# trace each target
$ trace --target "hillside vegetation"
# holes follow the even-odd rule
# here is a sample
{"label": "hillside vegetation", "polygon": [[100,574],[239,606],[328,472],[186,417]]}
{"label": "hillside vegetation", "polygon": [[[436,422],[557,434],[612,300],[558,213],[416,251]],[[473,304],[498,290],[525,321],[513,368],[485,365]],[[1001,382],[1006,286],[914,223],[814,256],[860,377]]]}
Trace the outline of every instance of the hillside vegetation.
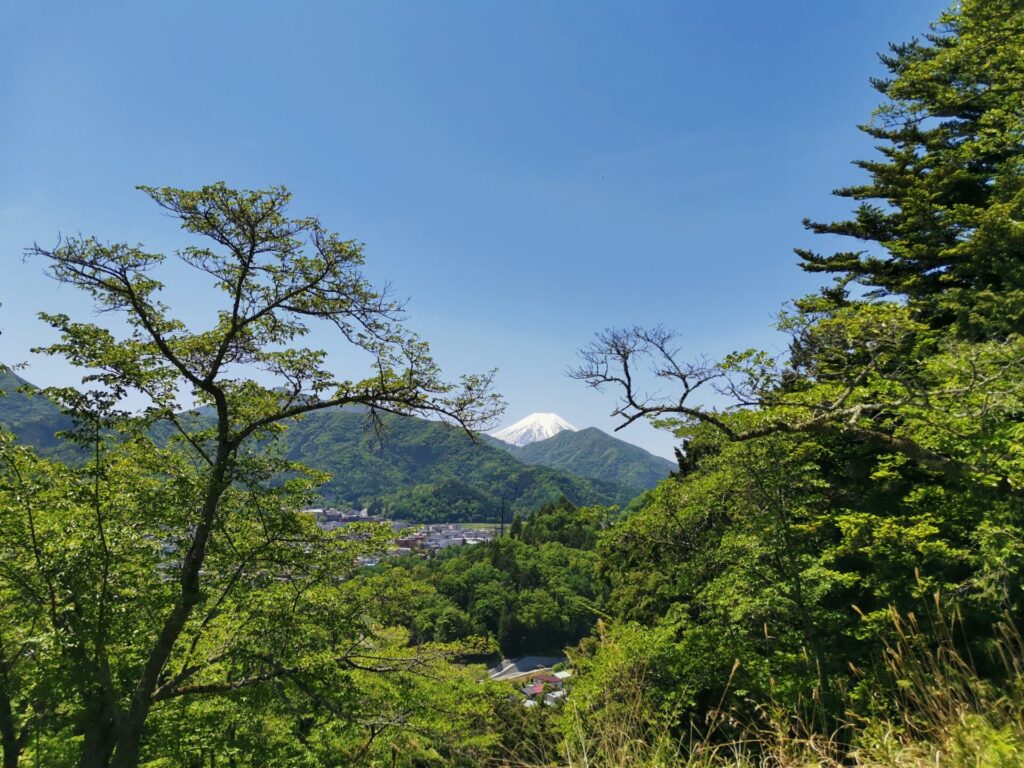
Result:
{"label": "hillside vegetation", "polygon": [[634,496],[647,489],[652,488],[676,468],[675,463],[654,455],[639,447],[613,437],[596,428],[587,428],[576,431],[562,431],[552,437],[517,447],[497,440],[492,443],[503,448],[524,463],[562,470],[581,477],[613,483],[631,490]]}
{"label": "hillside vegetation", "polygon": [[[310,217],[292,218],[288,190],[140,188],[198,244],[168,255],[90,238],[67,238],[53,251],[31,249],[57,279],[92,296],[99,319],[118,312],[119,329],[43,314],[60,339],[44,351],[95,372],[80,388],[49,391],[76,428],[76,461],[55,456],[44,401],[13,396],[0,406],[25,408],[0,435],[0,736],[4,768],[160,768],[390,766],[625,768],[1008,768],[1024,765],[1024,47],[1024,10],[1018,0],[962,0],[921,38],[890,46],[875,84],[883,103],[863,128],[879,149],[836,194],[853,207],[847,220],[805,223],[838,252],[797,251],[803,268],[831,280],[816,293],[796,298],[778,320],[785,351],[740,350],[716,362],[678,347],[663,326],[608,328],[582,349],[572,376],[609,397],[623,426],[645,418],[679,441],[678,466],[620,512],[572,501],[617,498],[622,488],[523,463],[506,450],[469,439],[501,412],[489,373],[446,379],[397,306],[363,279],[363,249]],[[398,546],[390,526],[364,522],[331,531],[302,510],[327,495],[413,518],[486,517],[503,501],[516,514],[502,538],[429,555]],[[159,299],[165,259],[176,259],[223,293],[214,328],[195,332]],[[604,451],[605,437],[587,434],[535,447],[535,457],[624,480],[643,465]],[[508,683],[489,677],[485,667],[507,654],[558,654],[568,666]],[[326,367],[327,353],[300,345],[317,323],[337,332],[335,342],[374,363],[348,376]],[[385,413],[386,444],[364,428],[366,412]],[[148,399],[146,414],[127,417],[119,406],[132,397]],[[181,413],[180,392],[191,393],[202,416]]]}
{"label": "hillside vegetation", "polygon": [[574,472],[568,466],[562,470],[528,465],[505,452],[458,429],[412,417],[382,416],[383,433],[378,435],[367,422],[364,414],[339,409],[314,415],[291,426],[281,439],[283,451],[288,458],[332,475],[319,491],[329,500],[369,506],[387,516],[426,522],[455,521],[498,521],[504,503],[507,523],[517,514],[526,515],[541,506],[564,497],[579,505],[626,505],[635,494],[633,487]]}
{"label": "hillside vegetation", "polygon": [[14,434],[21,441],[36,448],[41,454],[51,456],[60,455],[69,450],[68,444],[57,435],[61,432],[67,430],[72,426],[72,419],[65,415],[48,399],[28,382],[9,369],[0,366],[0,426]]}

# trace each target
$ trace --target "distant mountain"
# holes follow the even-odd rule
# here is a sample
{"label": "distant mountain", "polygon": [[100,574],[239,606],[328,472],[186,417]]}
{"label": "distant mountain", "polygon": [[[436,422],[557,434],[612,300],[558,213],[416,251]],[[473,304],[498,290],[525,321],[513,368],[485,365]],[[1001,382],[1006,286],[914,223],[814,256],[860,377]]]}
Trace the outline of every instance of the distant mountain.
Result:
{"label": "distant mountain", "polygon": [[[308,414],[282,434],[276,448],[287,457],[333,475],[320,491],[326,502],[337,505],[366,506],[391,517],[421,521],[497,521],[504,506],[507,521],[516,513],[525,515],[564,496],[576,505],[626,505],[635,494],[634,489],[606,481],[576,476],[570,472],[521,461],[499,446],[511,447],[480,435],[475,441],[466,432],[423,419],[385,415],[383,442],[367,425],[366,412],[353,409],[336,409]],[[70,427],[70,420],[41,395],[29,395],[16,390],[32,386],[10,372],[0,374],[0,388],[9,394],[0,398],[0,424],[46,455],[62,458],[75,454],[55,434]]]}
{"label": "distant mountain", "polygon": [[491,436],[505,443],[517,446],[523,446],[534,442],[548,439],[564,431],[576,431],[575,427],[567,421],[554,413],[534,413],[509,426],[490,433]]}
{"label": "distant mountain", "polygon": [[550,438],[520,446],[502,446],[523,463],[553,468],[593,480],[608,482],[630,489],[636,494],[653,487],[677,467],[674,462],[652,454],[639,447],[616,438],[596,428],[588,428],[577,431],[563,431]]}
{"label": "distant mountain", "polygon": [[0,366],[0,424],[16,436],[20,441],[33,446],[41,453],[48,456],[65,456],[74,452],[74,448],[57,436],[58,432],[71,429],[72,420],[64,414],[34,386],[11,371]]}
{"label": "distant mountain", "polygon": [[331,473],[332,479],[322,487],[322,494],[330,500],[374,507],[389,516],[421,520],[497,520],[504,502],[508,521],[515,512],[524,515],[563,496],[578,505],[609,504],[625,505],[636,493],[613,482],[583,478],[561,470],[527,464],[485,440],[471,438],[466,432],[415,417],[383,416],[386,431],[382,440],[367,427],[365,414],[344,409],[314,413],[289,428],[280,439],[286,457]]}

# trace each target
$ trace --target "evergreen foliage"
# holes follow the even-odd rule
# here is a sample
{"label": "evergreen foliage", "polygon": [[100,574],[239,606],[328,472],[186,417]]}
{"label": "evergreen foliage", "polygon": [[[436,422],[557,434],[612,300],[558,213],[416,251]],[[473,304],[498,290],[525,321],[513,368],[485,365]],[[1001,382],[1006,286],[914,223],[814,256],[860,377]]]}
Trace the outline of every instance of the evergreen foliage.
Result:
{"label": "evergreen foliage", "polygon": [[1024,332],[1024,276],[1020,256],[1024,243],[1019,224],[1024,215],[1024,62],[1019,45],[1024,33],[1024,18],[1017,0],[965,0],[960,8],[946,13],[925,38],[895,45],[881,59],[890,74],[873,82],[885,101],[863,130],[879,143],[880,158],[857,162],[871,176],[868,182],[839,189],[836,194],[859,202],[851,219],[832,223],[805,222],[812,231],[852,237],[864,244],[859,249],[824,255],[800,249],[805,269],[832,273],[857,281],[885,295],[906,296],[918,317],[936,327],[951,327],[974,339]]}

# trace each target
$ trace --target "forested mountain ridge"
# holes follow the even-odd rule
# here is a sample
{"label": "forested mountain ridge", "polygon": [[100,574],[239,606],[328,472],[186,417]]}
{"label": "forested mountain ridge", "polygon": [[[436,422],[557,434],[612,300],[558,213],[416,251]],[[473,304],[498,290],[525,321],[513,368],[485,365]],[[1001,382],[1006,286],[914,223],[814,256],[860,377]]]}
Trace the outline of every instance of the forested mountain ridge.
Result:
{"label": "forested mountain ridge", "polygon": [[325,498],[357,504],[372,504],[385,516],[426,521],[457,520],[471,521],[498,520],[504,500],[507,521],[515,514],[524,515],[563,496],[578,505],[626,505],[635,494],[632,487],[542,466],[532,466],[479,438],[475,440],[463,431],[423,419],[386,415],[382,419],[385,430],[381,437],[368,427],[365,415],[348,410],[334,410],[315,414],[290,426],[280,440],[286,457],[332,474],[332,478],[320,489]]}
{"label": "forested mountain ridge", "polygon": [[[409,416],[383,415],[379,434],[372,426],[363,410],[339,408],[311,414],[294,422],[277,438],[276,450],[288,459],[330,474],[332,478],[319,489],[325,503],[371,508],[384,516],[427,522],[458,521],[499,521],[503,506],[508,522],[516,514],[523,515],[563,497],[578,505],[626,505],[639,490],[634,484],[613,482],[565,469],[535,466],[544,462],[521,461],[486,438],[473,439],[465,431],[436,422]],[[0,398],[0,424],[44,455],[67,458],[76,450],[55,434],[70,427],[72,421],[41,393],[27,394],[19,389],[34,389],[30,383],[8,371],[0,383],[7,396]]]}
{"label": "forested mountain ridge", "polygon": [[20,440],[33,446],[43,455],[57,455],[66,452],[68,445],[56,434],[72,427],[72,420],[63,414],[52,402],[36,390],[34,386],[0,363],[0,425],[9,430]]}
{"label": "forested mountain ridge", "polygon": [[678,467],[674,462],[654,455],[637,446],[614,437],[593,426],[575,431],[565,430],[549,438],[518,446],[494,439],[493,444],[504,449],[524,463],[543,466],[566,471],[581,477],[611,482],[633,490],[635,495],[654,486]]}

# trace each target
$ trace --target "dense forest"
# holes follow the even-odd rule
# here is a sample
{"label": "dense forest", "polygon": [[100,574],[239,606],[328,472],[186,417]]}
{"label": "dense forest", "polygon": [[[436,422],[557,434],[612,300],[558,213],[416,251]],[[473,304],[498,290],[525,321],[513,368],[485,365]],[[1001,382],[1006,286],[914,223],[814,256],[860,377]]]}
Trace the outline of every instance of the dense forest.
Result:
{"label": "dense forest", "polygon": [[[368,523],[325,531],[303,512],[346,459],[324,444],[283,452],[312,440],[305,425],[355,409],[411,455],[421,449],[397,417],[418,416],[450,424],[454,441],[490,422],[502,407],[488,373],[447,380],[394,301],[364,280],[362,248],[309,217],[291,218],[288,190],[142,188],[197,244],[169,256],[81,236],[29,251],[59,281],[91,295],[99,313],[89,322],[44,314],[61,339],[43,350],[91,372],[79,387],[44,391],[60,409],[70,458],[41,424],[40,401],[11,393],[25,408],[0,439],[0,740],[4,766],[199,768],[222,766],[891,766],[1019,766],[1024,758],[1024,11],[1017,0],[964,0],[919,39],[893,45],[881,59],[888,74],[873,81],[882,104],[863,128],[878,147],[851,184],[834,192],[852,207],[843,221],[804,223],[840,251],[798,250],[801,267],[826,281],[818,293],[795,298],[777,322],[788,343],[782,355],[747,349],[715,362],[679,351],[666,328],[610,328],[582,350],[572,376],[614,398],[623,425],[646,419],[678,439],[678,467],[656,486],[617,506],[526,496],[503,537],[434,554],[374,558],[394,547],[391,528]],[[505,656],[563,653],[572,674],[557,705],[526,707],[517,684],[488,679],[485,665]],[[224,296],[212,328],[194,329],[161,300],[160,266],[179,257]],[[342,376],[302,340],[319,325],[374,362],[364,378]],[[424,497],[471,508],[476,488],[451,476],[420,480]],[[126,397],[144,398],[146,411],[127,413]],[[336,465],[303,466],[314,451]],[[209,419],[183,418],[186,407],[199,406]],[[491,446],[495,464],[515,457]]]}
{"label": "dense forest", "polygon": [[565,499],[543,507],[524,520],[516,517],[506,536],[485,544],[450,548],[426,560],[415,558],[392,558],[378,567],[390,579],[402,576],[433,587],[432,598],[406,623],[419,640],[451,641],[481,635],[494,639],[504,657],[513,657],[532,654],[557,655],[589,634],[594,625],[596,605],[603,605],[606,591],[603,580],[599,578],[596,548],[599,531],[608,526],[609,512],[598,507],[578,509]]}

